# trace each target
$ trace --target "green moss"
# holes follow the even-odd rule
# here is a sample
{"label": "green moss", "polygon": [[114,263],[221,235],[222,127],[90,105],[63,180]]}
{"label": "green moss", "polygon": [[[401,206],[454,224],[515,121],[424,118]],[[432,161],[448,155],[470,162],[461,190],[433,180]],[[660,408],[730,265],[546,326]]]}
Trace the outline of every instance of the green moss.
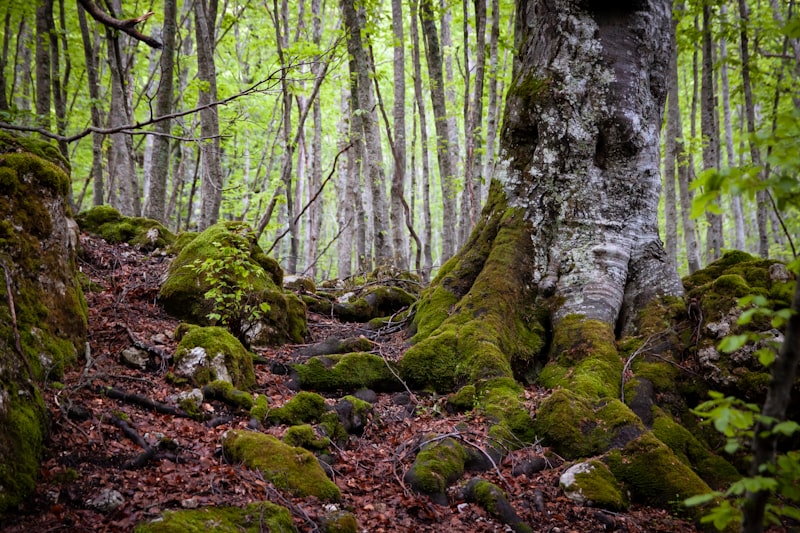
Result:
{"label": "green moss", "polygon": [[220,399],[233,406],[246,410],[250,410],[254,405],[254,400],[250,394],[235,388],[230,382],[218,380],[214,380],[207,384],[203,389],[204,394],[212,397]]}
{"label": "green moss", "polygon": [[194,399],[188,397],[179,401],[179,407],[191,418],[195,420],[201,420],[204,418],[204,414]]}
{"label": "green moss", "polygon": [[[294,294],[284,292],[282,286],[282,272],[277,262],[266,256],[257,243],[251,228],[242,222],[221,222],[210,227],[187,243],[170,265],[167,277],[159,292],[160,302],[169,313],[176,317],[202,325],[211,323],[208,315],[217,309],[214,301],[206,299],[205,295],[211,287],[204,275],[198,276],[196,269],[197,262],[209,260],[227,261],[226,249],[237,248],[249,254],[249,264],[233,282],[242,292],[241,298],[252,305],[267,303],[270,309],[252,332],[257,332],[251,342],[258,345],[278,344],[288,341],[299,343],[303,341],[307,332],[305,304]],[[264,275],[252,275],[259,271]]]}
{"label": "green moss", "polygon": [[479,478],[475,478],[467,484],[466,490],[469,494],[468,499],[474,501],[491,515],[501,520],[509,525],[514,532],[518,533],[533,533],[532,528],[519,519],[509,502],[505,493],[500,487],[488,481]]}
{"label": "green moss", "polygon": [[268,417],[271,422],[292,425],[296,425],[308,422],[314,422],[318,421],[326,410],[325,401],[320,395],[311,392],[301,391],[293,398],[281,407],[275,408],[270,411]]}
{"label": "green moss", "polygon": [[696,508],[688,510],[681,504],[685,499],[700,494],[711,492],[709,486],[694,472],[687,466],[664,444],[651,433],[646,433],[630,442],[622,450],[614,450],[609,453],[606,461],[612,473],[626,484],[631,492],[634,501],[648,505],[664,508],[671,508],[677,513],[688,514],[697,520],[702,512]]}
{"label": "green moss", "polygon": [[286,431],[282,439],[288,446],[301,447],[313,451],[318,451],[326,449],[330,446],[331,442],[328,437],[317,437],[312,426],[307,424],[290,426]]}
{"label": "green moss", "polygon": [[724,459],[705,448],[697,438],[688,430],[674,421],[670,416],[659,410],[652,427],[653,434],[662,442],[668,446],[685,464],[689,466],[710,486],[718,490],[725,488],[741,477],[734,467]]}
{"label": "green moss", "polygon": [[532,418],[521,400],[523,389],[511,378],[496,378],[477,383],[476,403],[495,423],[490,429],[490,435],[501,443],[504,447],[514,449],[525,445],[534,441],[536,437]]}
{"label": "green moss", "polygon": [[351,512],[345,511],[337,511],[324,519],[323,524],[323,531],[326,533],[358,533],[360,530],[356,518]]}
{"label": "green moss", "polygon": [[476,388],[474,384],[468,384],[460,389],[455,393],[448,395],[447,402],[452,409],[456,411],[467,411],[472,410],[476,402]]}
{"label": "green moss", "polygon": [[341,497],[338,487],[328,479],[314,455],[301,448],[289,446],[271,435],[260,433],[236,430],[227,431],[223,439],[223,451],[230,460],[241,462],[250,468],[258,470],[277,487],[299,496],[312,495],[324,500],[337,500]]}
{"label": "green moss", "polygon": [[58,196],[66,197],[72,182],[67,173],[60,167],[48,160],[30,153],[5,153],[0,155],[0,168],[11,169],[5,173],[10,176],[11,172],[15,172],[20,182],[25,182],[26,178],[34,180],[36,184],[40,185],[49,189]]}
{"label": "green moss", "polygon": [[172,244],[168,249],[168,253],[173,254],[178,254],[182,251],[184,247],[196,238],[200,234],[196,232],[186,231],[179,233]]}
{"label": "green moss", "polygon": [[320,425],[326,436],[330,438],[330,440],[340,446],[347,442],[349,435],[338,417],[337,413],[332,411],[328,411],[321,416]]}
{"label": "green moss", "polygon": [[541,403],[534,422],[536,434],[557,453],[567,459],[574,459],[601,454],[611,448],[623,445],[630,439],[642,434],[645,430],[641,422],[634,413],[617,399],[603,399],[593,400],[565,389],[558,389]]}
{"label": "green moss", "polygon": [[262,394],[256,397],[254,401],[254,405],[250,408],[250,416],[261,422],[265,420],[269,411],[268,399],[267,399],[266,395]]}
{"label": "green moss", "polygon": [[203,385],[219,378],[210,366],[210,361],[222,353],[225,366],[235,387],[242,390],[250,389],[255,383],[255,378],[252,355],[226,329],[218,327],[202,327],[190,325],[181,325],[176,332],[176,336],[180,341],[175,353],[175,363],[178,368],[186,358],[190,357],[193,348],[202,347],[207,356],[206,361],[192,377],[196,385]]}
{"label": "green moss", "polygon": [[[94,207],[77,215],[76,220],[83,231],[99,236],[111,243],[120,243],[124,242],[150,249],[159,248],[165,249],[175,242],[175,235],[156,220],[139,217],[124,217],[117,210],[110,206],[103,205]],[[151,239],[148,234],[155,231],[155,238]]]}
{"label": "green moss", "polygon": [[306,363],[295,365],[293,369],[297,370],[299,384],[303,388],[324,391],[336,391],[340,390],[353,391],[363,388],[368,388],[380,391],[400,390],[400,384],[390,368],[391,363],[376,355],[364,352],[356,352],[348,354],[312,357]]}
{"label": "green moss", "polygon": [[640,359],[636,359],[631,366],[635,375],[649,380],[653,385],[657,392],[663,392],[674,391],[681,371],[674,365],[661,361],[656,361],[652,362]]}
{"label": "green moss", "polygon": [[431,495],[442,495],[448,485],[454,482],[463,475],[467,457],[467,453],[457,441],[449,437],[428,443],[418,454],[414,462],[406,474],[406,480],[419,492]]}
{"label": "green moss", "polygon": [[136,526],[135,533],[205,533],[209,532],[222,533],[259,533],[265,531],[296,532],[290,512],[284,507],[268,502],[259,502],[250,504],[243,508],[233,507],[211,507],[193,510],[165,511],[160,518],[151,522],[142,523]]}
{"label": "green moss", "polygon": [[580,491],[582,497],[589,501],[592,506],[619,512],[625,511],[629,504],[626,491],[603,462],[597,460],[593,460],[588,463],[589,467],[587,471],[575,474],[575,484],[567,490]]}

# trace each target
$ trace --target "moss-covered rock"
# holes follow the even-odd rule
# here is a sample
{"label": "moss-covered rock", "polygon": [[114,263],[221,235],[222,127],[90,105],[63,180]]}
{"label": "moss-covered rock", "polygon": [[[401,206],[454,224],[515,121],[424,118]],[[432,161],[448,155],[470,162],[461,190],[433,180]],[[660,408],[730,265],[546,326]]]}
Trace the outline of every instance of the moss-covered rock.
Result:
{"label": "moss-covered rock", "polygon": [[626,510],[629,504],[625,490],[610,471],[605,464],[597,460],[578,463],[570,467],[561,475],[559,484],[567,497],[576,502],[617,512]]}
{"label": "moss-covered rock", "polygon": [[304,448],[311,451],[320,451],[326,449],[330,446],[331,442],[327,436],[319,437],[315,434],[314,429],[310,424],[302,424],[289,427],[282,438],[285,443],[290,446]]}
{"label": "moss-covered rock", "polygon": [[158,518],[152,521],[138,524],[134,529],[135,533],[206,533],[210,531],[218,533],[259,533],[265,531],[296,532],[289,509],[269,502],[259,502],[250,504],[243,508],[233,507],[212,507],[190,510],[166,511]]}
{"label": "moss-covered rock", "polygon": [[254,403],[250,410],[250,416],[255,419],[259,422],[263,422],[266,418],[269,411],[268,399],[267,399],[266,395],[262,394],[254,398]]}
{"label": "moss-covered rock", "polygon": [[213,326],[203,327],[183,323],[177,328],[175,337],[180,341],[174,356],[175,374],[189,379],[196,385],[201,386],[213,381],[226,381],[232,384],[238,389],[247,390],[255,384],[252,355],[243,347],[239,341],[223,328]]}
{"label": "moss-covered rock", "polygon": [[111,243],[128,243],[144,250],[165,249],[175,242],[176,236],[156,220],[140,217],[128,217],[121,215],[114,207],[104,205],[94,207],[77,215],[76,220],[81,230],[100,237]]}
{"label": "moss-covered rock", "polygon": [[652,434],[648,432],[631,441],[623,449],[615,449],[608,453],[605,461],[610,471],[630,489],[634,501],[648,505],[671,509],[682,514],[690,513],[696,520],[701,513],[696,509],[688,511],[681,503],[688,497],[711,492],[710,487],[688,466],[681,461],[668,447]]}
{"label": "moss-covered rock", "polygon": [[268,415],[270,422],[291,425],[297,425],[306,423],[319,421],[326,410],[325,400],[320,395],[310,392],[302,391],[282,406],[271,410]]}
{"label": "moss-covered rock", "polygon": [[442,505],[447,505],[446,487],[462,477],[464,471],[467,454],[462,445],[452,438],[436,439],[435,435],[430,435],[428,440],[435,439],[422,447],[414,462],[405,475],[405,480],[415,490],[431,497],[433,501]]}
{"label": "moss-covered rock", "polygon": [[360,531],[356,517],[350,511],[334,511],[331,515],[324,517],[322,526],[324,533],[357,533]]}
{"label": "moss-covered rock", "polygon": [[303,364],[298,364],[293,367],[297,374],[298,384],[304,389],[324,391],[355,391],[363,388],[367,388],[377,391],[394,391],[401,390],[402,386],[390,367],[393,363],[386,361],[380,356],[364,352],[355,352],[347,354],[313,357]]}
{"label": "moss-covered rock", "polygon": [[463,491],[464,498],[468,501],[474,502],[483,508],[491,515],[499,519],[510,527],[515,533],[532,533],[533,529],[527,524],[522,521],[508,500],[503,490],[495,484],[480,478],[473,478],[468,482]]}
{"label": "moss-covered rock", "polygon": [[[27,497],[34,488],[42,446],[46,433],[46,412],[38,385],[45,380],[57,380],[83,350],[87,332],[87,310],[76,267],[76,252],[78,245],[78,230],[67,204],[67,195],[71,184],[68,164],[54,145],[29,138],[17,137],[0,131],[0,288],[0,402],[0,515]],[[14,318],[9,305],[9,297],[14,301]],[[6,281],[11,285],[11,294],[6,294]],[[22,353],[16,349],[17,335]]]}
{"label": "moss-covered rock", "polygon": [[356,397],[351,395],[347,395],[338,401],[334,409],[337,414],[342,425],[347,433],[359,435],[363,433],[365,426],[373,414],[373,405]]}
{"label": "moss-covered rock", "polygon": [[221,380],[215,380],[204,386],[203,389],[204,398],[221,400],[234,407],[249,411],[254,405],[254,401],[252,395],[244,391],[235,388],[230,382]]}
{"label": "moss-covered rock", "polygon": [[223,451],[229,460],[242,463],[248,467],[258,470],[277,487],[299,496],[312,495],[324,500],[337,500],[341,497],[339,489],[325,474],[314,455],[307,450],[287,445],[271,435],[248,431],[230,430],[223,436]]}
{"label": "moss-covered rock", "polygon": [[447,396],[447,404],[450,409],[457,412],[470,411],[475,407],[476,401],[476,388],[474,384],[468,384],[461,388],[456,392]]}
{"label": "moss-covered rock", "polygon": [[209,325],[213,321],[208,315],[221,312],[214,300],[206,298],[206,294],[212,287],[207,276],[197,271],[206,260],[223,265],[233,263],[230,259],[231,250],[237,249],[246,255],[245,265],[222,272],[215,272],[213,276],[227,276],[227,283],[241,291],[240,304],[256,308],[263,304],[268,304],[268,309],[258,320],[252,321],[249,316],[233,317],[230,323],[237,323],[248,343],[255,345],[272,345],[289,341],[299,343],[303,341],[307,333],[306,310],[305,304],[294,294],[283,290],[282,285],[283,272],[276,261],[266,256],[258,244],[250,227],[240,222],[221,222],[210,227],[187,243],[170,265],[167,277],[159,292],[159,301],[169,313],[179,318],[201,325]]}

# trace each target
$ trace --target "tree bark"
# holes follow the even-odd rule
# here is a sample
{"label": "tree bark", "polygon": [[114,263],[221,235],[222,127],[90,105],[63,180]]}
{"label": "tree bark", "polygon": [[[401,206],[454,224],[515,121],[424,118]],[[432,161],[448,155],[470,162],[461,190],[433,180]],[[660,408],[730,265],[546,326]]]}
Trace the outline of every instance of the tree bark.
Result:
{"label": "tree bark", "polygon": [[666,92],[669,57],[670,12],[666,2],[646,2],[647,10],[604,9],[593,5],[594,17],[564,2],[562,9],[573,12],[574,20],[564,21],[562,14],[550,20],[542,14],[549,8],[542,2],[521,2],[517,28],[533,20],[538,23],[523,36],[513,75],[515,81],[507,96],[505,125],[501,139],[502,182],[511,204],[525,209],[536,250],[531,260],[534,282],[541,292],[563,298],[564,304],[555,312],[554,321],[575,313],[622,327],[629,326],[644,303],[659,294],[682,294],[676,271],[666,268],[664,248],[658,236],[657,211],[660,189],[658,142],[660,119]]}
{"label": "tree bark", "polygon": [[452,135],[446,109],[443,67],[443,57],[435,24],[432,0],[421,0],[419,5],[422,34],[426,52],[430,87],[437,141],[437,154],[442,195],[442,261],[449,259],[455,251],[456,233],[453,221],[457,219],[455,177],[455,168],[453,158],[454,146],[451,146]]}
{"label": "tree bark", "polygon": [[[99,105],[100,97],[98,69],[95,51],[83,7],[77,6],[77,12],[83,43],[89,93],[91,100],[91,105],[90,109],[92,126],[98,128],[102,128],[103,120]],[[104,204],[104,185],[102,143],[104,135],[93,131],[92,136],[92,167],[91,174],[94,181],[93,188],[93,206],[98,206]]]}
{"label": "tree bark", "polygon": [[[219,124],[218,113],[216,106],[210,106],[200,111],[202,140],[200,145],[202,154],[201,212],[198,226],[201,231],[217,222],[222,198],[223,179],[220,155]],[[196,42],[197,53],[198,77],[202,83],[199,89],[198,105],[206,105],[217,100],[217,89],[216,70],[214,58],[214,33],[215,17],[210,15],[216,12],[216,0],[195,0],[194,5]]]}
{"label": "tree bark", "polygon": [[[748,134],[755,137],[756,130],[755,111],[750,74],[750,56],[748,31],[749,17],[749,10],[746,0],[739,0],[740,48],[742,65],[741,69],[742,77],[742,88],[745,100],[745,112]],[[765,191],[758,191],[757,197],[758,254],[766,259],[769,255],[769,242],[767,206],[768,199]],[[756,167],[761,167],[761,155],[759,149],[754,140],[750,139],[749,143],[751,162]]]}
{"label": "tree bark", "polygon": [[[711,6],[706,3],[703,6],[703,53],[701,99],[701,129],[703,136],[703,163],[704,171],[715,169],[719,169],[720,163],[719,149],[720,145],[713,71],[714,57],[713,51],[711,23]],[[721,251],[724,246],[722,226],[722,215],[708,211],[707,216],[708,224],[706,238],[706,264],[710,263],[721,257]]]}
{"label": "tree bark", "polygon": [[362,36],[366,34],[366,17],[363,5],[357,9],[353,0],[343,0],[341,3],[344,23],[347,33],[347,46],[351,59],[351,75],[357,79],[356,100],[355,112],[361,116],[364,144],[364,174],[371,192],[373,231],[373,252],[376,262],[380,265],[390,264],[394,256],[388,217],[388,204],[385,188],[386,181],[383,169],[380,131],[378,126],[374,95],[371,77],[372,68]]}
{"label": "tree bark", "polygon": [[5,74],[6,67],[8,63],[8,55],[10,40],[10,36],[12,31],[11,26],[11,9],[7,9],[4,20],[3,31],[4,35],[3,36],[2,55],[0,57],[0,111],[7,111],[10,109],[7,95],[7,84]]}
{"label": "tree bark", "polygon": [[[354,145],[345,155],[346,162],[339,167],[337,179],[337,221],[338,231],[340,235],[337,241],[337,270],[339,279],[346,279],[352,275],[353,253],[353,237],[357,223],[355,219],[355,189],[349,185],[354,181],[351,177],[355,172],[355,151],[358,145]],[[347,140],[350,135],[349,110],[349,93],[346,88],[342,88],[340,98],[340,119],[337,124],[338,141],[337,147],[340,151],[346,146]]]}
{"label": "tree bark", "polygon": [[52,16],[53,0],[37,0],[36,15],[36,45],[35,50],[36,72],[36,111],[38,125],[49,130],[51,126],[51,91],[52,87],[51,72],[50,34],[56,30],[52,26]]}
{"label": "tree bark", "polygon": [[486,159],[480,189],[481,203],[485,200],[489,184],[493,177],[498,123],[497,116],[500,105],[501,95],[498,89],[498,77],[502,75],[499,66],[499,47],[500,23],[499,0],[492,0],[492,21],[490,33],[489,56],[488,105],[487,112]]}
{"label": "tree bark", "polygon": [[[153,138],[152,159],[152,165],[149,172],[150,180],[149,199],[145,216],[158,220],[163,223],[167,222],[165,212],[167,180],[169,173],[169,167],[171,120],[164,120],[157,123],[154,128],[157,135]],[[173,109],[174,79],[174,66],[175,44],[177,28],[176,20],[177,14],[177,4],[175,0],[164,0],[164,17],[162,35],[163,46],[160,59],[160,71],[161,75],[156,97],[156,116],[168,115]]]}
{"label": "tree bark", "polygon": [[392,241],[395,255],[394,260],[395,266],[405,270],[408,266],[408,240],[406,235],[404,221],[405,217],[402,202],[405,193],[407,152],[406,148],[405,99],[405,53],[404,22],[402,0],[392,0],[392,24],[394,41],[393,50],[393,60],[394,102],[393,106],[394,138],[394,172],[391,184],[391,215]]}

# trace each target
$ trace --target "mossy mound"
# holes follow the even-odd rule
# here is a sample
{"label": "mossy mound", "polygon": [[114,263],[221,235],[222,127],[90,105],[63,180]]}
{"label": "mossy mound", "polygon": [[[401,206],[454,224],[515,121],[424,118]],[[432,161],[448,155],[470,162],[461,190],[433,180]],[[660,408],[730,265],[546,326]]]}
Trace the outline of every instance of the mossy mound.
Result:
{"label": "mossy mound", "polygon": [[537,434],[558,454],[568,459],[577,459],[601,454],[614,447],[620,447],[645,432],[645,428],[639,418],[626,406],[616,399],[602,399],[592,400],[566,389],[557,389],[540,405],[534,424]]}
{"label": "mossy mound", "polygon": [[[254,323],[244,324],[247,341],[254,345],[273,345],[288,342],[302,343],[307,333],[306,312],[305,304],[294,294],[283,290],[282,285],[283,272],[276,261],[266,256],[256,241],[252,229],[242,222],[221,222],[210,227],[187,243],[170,265],[167,278],[161,288],[158,300],[171,315],[201,325],[211,325],[209,314],[219,311],[214,301],[205,297],[211,286],[206,276],[198,273],[197,266],[207,260],[221,264],[229,263],[230,249],[238,249],[247,255],[247,264],[223,274],[230,277],[229,283],[241,291],[240,300],[254,307],[266,302],[270,309]],[[247,322],[249,317],[242,317],[243,322]]]}
{"label": "mossy mound", "polygon": [[217,380],[231,382],[237,389],[248,390],[255,384],[252,355],[226,329],[214,326],[202,327],[189,324],[182,324],[177,328],[175,337],[180,341],[174,356],[175,374],[189,379],[196,385],[201,386]]}
{"label": "mossy mound", "polygon": [[626,510],[629,504],[626,492],[605,464],[597,460],[579,463],[566,470],[560,479],[560,486],[571,500],[590,506],[597,507],[617,512]]}
{"label": "mossy mound", "polygon": [[114,207],[104,205],[94,207],[77,215],[76,220],[81,230],[100,237],[112,244],[121,243],[128,243],[144,250],[165,249],[175,242],[176,236],[156,220],[140,217],[128,217],[121,215]]}
{"label": "mossy mound", "polygon": [[[753,295],[764,297],[768,306],[775,310],[789,308],[795,285],[794,276],[789,273],[783,264],[773,260],[756,258],[740,251],[730,251],[704,269],[684,278],[683,282],[688,291],[688,297],[697,300],[702,311],[702,321],[698,339],[694,330],[692,339],[685,339],[688,345],[694,344],[691,350],[701,366],[708,388],[731,394],[755,403],[762,403],[770,380],[769,371],[759,362],[756,352],[774,342],[780,344],[782,337],[773,327],[769,315],[755,313],[747,324],[739,325],[737,321],[744,310],[738,306],[738,300],[744,296]],[[761,332],[765,338],[757,344],[750,343],[730,354],[720,352],[716,347],[723,337],[748,332]]]}
{"label": "mossy mound", "polygon": [[310,310],[325,314],[331,314],[343,321],[364,323],[373,319],[386,317],[397,313],[413,304],[417,300],[417,296],[397,286],[377,285],[368,287],[358,294],[354,292],[345,293],[336,298],[330,299],[322,297],[317,297],[306,299]]}
{"label": "mossy mound", "polygon": [[282,439],[287,445],[294,447],[300,447],[312,451],[319,451],[327,449],[332,444],[328,437],[319,437],[315,434],[314,429],[310,424],[302,424],[300,425],[292,426],[287,429]]}
{"label": "mossy mound", "polygon": [[463,494],[465,499],[476,503],[487,511],[491,515],[496,517],[509,526],[515,533],[532,533],[533,529],[527,524],[522,521],[507,499],[505,492],[496,485],[480,478],[474,478],[464,487]]}
{"label": "mossy mound", "polygon": [[213,507],[191,510],[166,511],[157,519],[150,522],[141,523],[134,529],[135,533],[206,533],[210,531],[221,533],[259,533],[265,531],[296,532],[289,509],[269,502],[259,502],[250,504],[243,508],[233,507]]}
{"label": "mossy mound", "polygon": [[427,444],[421,449],[412,465],[406,473],[405,480],[414,490],[427,495],[436,503],[447,506],[446,488],[460,478],[464,474],[465,466],[468,455],[460,443],[449,437],[442,439],[437,439],[434,435],[430,435]]}
{"label": "mossy mound", "polygon": [[287,445],[273,436],[260,433],[230,429],[223,437],[223,451],[229,460],[242,463],[248,467],[258,470],[277,487],[298,496],[307,496],[312,495],[324,500],[337,500],[341,497],[338,487],[329,479],[313,454],[307,450]]}
{"label": "mossy mound", "polygon": [[[70,187],[69,166],[55,146],[37,140],[0,133],[0,287],[0,378],[0,514],[26,498],[34,488],[42,446],[46,433],[46,413],[40,391],[30,381],[57,380],[83,350],[87,332],[87,310],[76,267],[76,250],[78,246],[78,229],[71,215],[66,199]],[[6,275],[11,287],[16,323],[15,329],[6,289]],[[15,348],[18,333],[22,355]]]}
{"label": "mossy mound", "polygon": [[254,401],[252,395],[244,391],[237,389],[228,381],[216,380],[204,386],[202,391],[205,399],[214,399],[221,400],[234,407],[248,411],[254,407]]}
{"label": "mossy mound", "polygon": [[693,519],[698,519],[702,513],[696,508],[689,510],[681,504],[686,498],[711,492],[709,487],[690,467],[685,464],[663,443],[656,438],[652,433],[648,432],[627,444],[624,448],[612,450],[605,458],[605,462],[616,478],[622,481],[631,492],[633,501],[647,505],[670,509],[685,515],[689,513]]}
{"label": "mossy mound", "polygon": [[280,407],[272,409],[268,414],[268,418],[271,422],[280,424],[295,425],[319,421],[326,410],[325,400],[319,395],[311,392],[301,391],[285,404]]}
{"label": "mossy mound", "polygon": [[322,528],[325,533],[358,533],[360,530],[356,517],[350,511],[336,511],[323,519]]}
{"label": "mossy mound", "polygon": [[398,380],[390,367],[391,363],[376,355],[364,352],[357,352],[348,354],[313,357],[303,364],[298,364],[293,367],[297,374],[297,381],[301,388],[305,389],[323,391],[355,391],[359,389],[366,388],[382,392],[387,392],[401,390],[402,385]]}

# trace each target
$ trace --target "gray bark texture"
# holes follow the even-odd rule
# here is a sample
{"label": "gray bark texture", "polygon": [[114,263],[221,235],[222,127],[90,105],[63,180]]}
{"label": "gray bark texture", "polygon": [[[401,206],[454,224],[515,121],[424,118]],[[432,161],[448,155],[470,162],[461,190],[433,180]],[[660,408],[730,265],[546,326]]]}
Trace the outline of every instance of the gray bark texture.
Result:
{"label": "gray bark texture", "polygon": [[524,208],[531,228],[534,250],[532,258],[533,280],[541,294],[558,296],[564,303],[554,314],[554,322],[573,313],[625,327],[635,318],[635,313],[655,295],[683,293],[676,271],[668,268],[663,245],[658,235],[657,216],[660,188],[659,155],[659,130],[667,86],[671,17],[670,2],[659,0],[610,6],[597,2],[584,4],[568,0],[523,0],[518,3],[517,28],[519,54],[514,64],[513,83],[508,93],[497,175],[512,206]]}

